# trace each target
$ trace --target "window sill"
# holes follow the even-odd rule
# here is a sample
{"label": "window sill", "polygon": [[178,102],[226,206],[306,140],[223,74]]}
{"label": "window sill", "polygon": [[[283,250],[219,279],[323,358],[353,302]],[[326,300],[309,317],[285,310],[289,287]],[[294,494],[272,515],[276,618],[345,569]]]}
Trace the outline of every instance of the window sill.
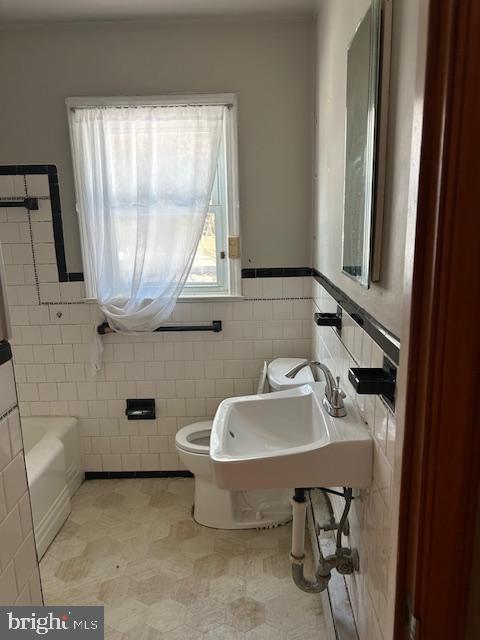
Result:
{"label": "window sill", "polygon": [[[196,296],[179,296],[177,303],[191,303],[200,302],[204,303],[215,302],[220,302],[224,301],[227,302],[242,301],[244,298],[244,296],[238,295],[218,294],[220,295]],[[80,301],[87,304],[97,304],[98,300],[95,298],[84,298]]]}
{"label": "window sill", "polygon": [[216,295],[196,296],[180,296],[178,299],[178,303],[186,302],[190,303],[197,302],[203,302],[232,301],[240,301],[244,299],[244,296],[239,295],[220,294]]}

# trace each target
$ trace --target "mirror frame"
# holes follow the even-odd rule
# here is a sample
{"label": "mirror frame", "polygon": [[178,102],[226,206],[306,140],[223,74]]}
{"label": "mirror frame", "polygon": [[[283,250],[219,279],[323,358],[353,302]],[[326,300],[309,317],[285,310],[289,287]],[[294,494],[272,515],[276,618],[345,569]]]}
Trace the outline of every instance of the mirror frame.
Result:
{"label": "mirror frame", "polygon": [[[364,180],[365,194],[363,209],[364,222],[363,233],[364,237],[362,263],[362,274],[354,274],[346,270],[344,263],[345,228],[346,180],[346,171],[344,178],[343,215],[342,226],[342,273],[357,282],[363,287],[368,288],[372,280],[372,271],[374,236],[381,236],[381,231],[374,234],[374,219],[378,219],[378,215],[374,215],[375,204],[375,197],[378,191],[378,186],[376,167],[380,160],[377,156],[377,141],[380,105],[379,77],[382,66],[381,55],[382,9],[382,0],[371,0],[371,5],[359,23],[347,49],[347,65],[348,63],[348,52],[358,31],[366,16],[370,11],[370,44],[369,67],[368,109],[367,128],[366,168]],[[345,146],[344,167],[346,167],[347,159],[347,112],[348,106],[346,102],[345,111]]]}

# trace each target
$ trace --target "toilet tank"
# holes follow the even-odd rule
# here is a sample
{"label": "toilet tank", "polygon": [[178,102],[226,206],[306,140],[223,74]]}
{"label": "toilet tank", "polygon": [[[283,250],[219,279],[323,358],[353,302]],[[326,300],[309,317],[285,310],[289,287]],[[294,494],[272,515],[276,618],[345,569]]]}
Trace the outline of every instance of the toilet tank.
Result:
{"label": "toilet tank", "polygon": [[277,391],[284,390],[296,387],[306,383],[313,382],[314,378],[310,367],[306,367],[300,370],[293,380],[284,376],[293,368],[305,361],[305,358],[277,358],[270,362],[266,368],[266,377],[271,391]]}

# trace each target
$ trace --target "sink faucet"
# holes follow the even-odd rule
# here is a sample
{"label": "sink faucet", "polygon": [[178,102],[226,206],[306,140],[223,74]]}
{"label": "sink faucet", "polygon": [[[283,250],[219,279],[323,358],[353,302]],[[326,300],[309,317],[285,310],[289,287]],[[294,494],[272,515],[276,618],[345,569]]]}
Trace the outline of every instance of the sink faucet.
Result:
{"label": "sink faucet", "polygon": [[317,368],[323,372],[326,380],[325,395],[323,399],[323,404],[328,414],[334,417],[344,417],[347,412],[344,405],[343,399],[345,398],[345,394],[339,385],[340,381],[340,377],[334,378],[329,368],[323,363],[316,361],[304,361],[287,372],[284,376],[290,379],[294,379],[299,372],[305,367],[309,367],[314,375],[314,368]]}

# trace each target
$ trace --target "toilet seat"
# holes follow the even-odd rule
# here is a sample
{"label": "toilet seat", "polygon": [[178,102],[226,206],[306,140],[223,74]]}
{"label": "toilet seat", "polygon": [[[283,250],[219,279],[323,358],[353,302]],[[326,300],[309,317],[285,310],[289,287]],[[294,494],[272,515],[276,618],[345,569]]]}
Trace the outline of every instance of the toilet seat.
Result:
{"label": "toilet seat", "polygon": [[[209,442],[213,421],[205,421],[187,425],[178,431],[175,439],[177,448],[185,452],[209,456]],[[206,438],[208,444],[204,444]]]}

